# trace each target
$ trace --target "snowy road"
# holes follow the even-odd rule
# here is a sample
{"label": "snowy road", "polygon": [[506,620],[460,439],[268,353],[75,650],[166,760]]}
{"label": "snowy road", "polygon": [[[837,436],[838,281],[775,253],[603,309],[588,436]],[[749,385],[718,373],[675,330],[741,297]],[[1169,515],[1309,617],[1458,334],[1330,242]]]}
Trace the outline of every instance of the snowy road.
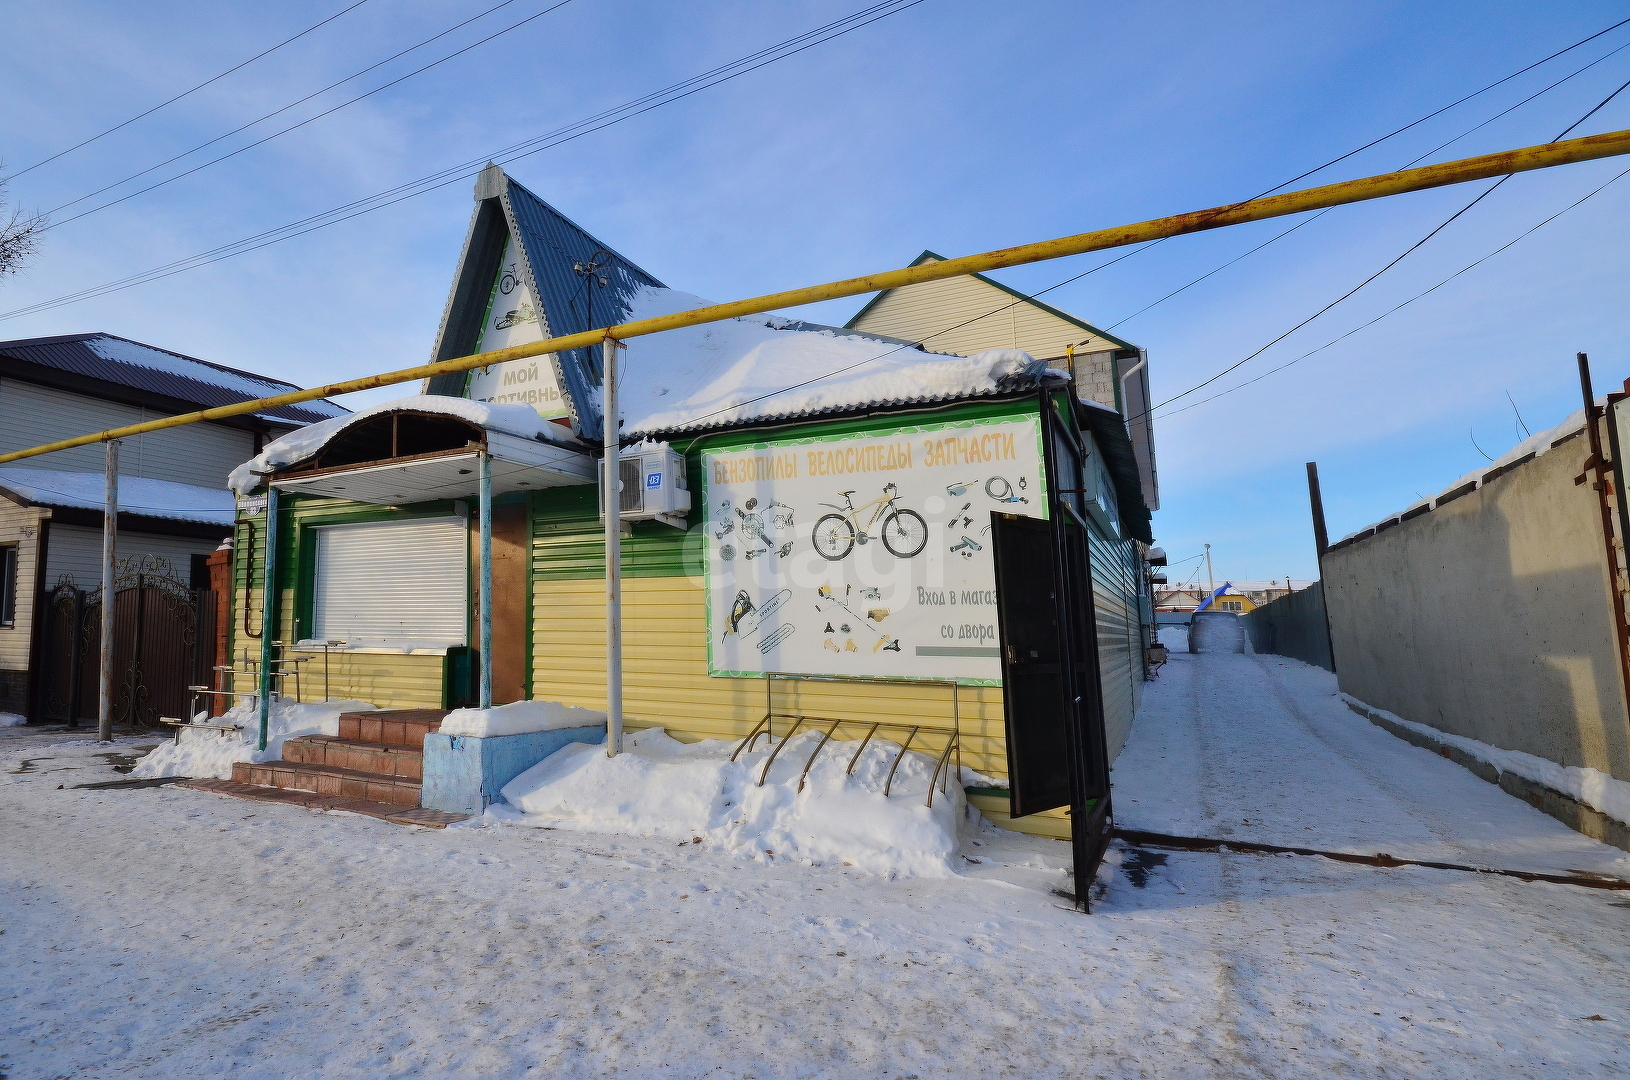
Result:
{"label": "snowy road", "polygon": [[[1385,870],[1313,858],[1116,850],[1092,917],[1071,912],[1049,890],[1064,883],[1065,845],[988,831],[968,838],[963,877],[889,881],[844,868],[739,862],[703,846],[505,826],[423,830],[167,788],[97,792],[72,785],[113,778],[104,748],[30,737],[0,740],[0,1072],[10,1077],[776,1077],[1608,1077],[1630,1073],[1630,894],[1413,868]],[[1451,764],[1393,738],[1337,704],[1328,675],[1274,657],[1177,655],[1154,686],[1115,776],[1118,816],[1135,828],[1533,868],[1630,873],[1630,858],[1584,839]]]}

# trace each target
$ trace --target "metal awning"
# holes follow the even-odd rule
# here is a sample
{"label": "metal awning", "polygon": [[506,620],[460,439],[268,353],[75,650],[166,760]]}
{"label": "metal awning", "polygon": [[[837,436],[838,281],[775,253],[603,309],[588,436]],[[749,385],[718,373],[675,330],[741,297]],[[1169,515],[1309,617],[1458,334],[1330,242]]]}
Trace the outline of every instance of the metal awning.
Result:
{"label": "metal awning", "polygon": [[[350,466],[340,466],[272,480],[272,485],[283,491],[316,495],[380,505],[398,505],[474,497],[479,493],[479,444],[467,447]],[[591,456],[548,443],[488,431],[486,448],[492,458],[492,494],[596,483],[596,463]]]}

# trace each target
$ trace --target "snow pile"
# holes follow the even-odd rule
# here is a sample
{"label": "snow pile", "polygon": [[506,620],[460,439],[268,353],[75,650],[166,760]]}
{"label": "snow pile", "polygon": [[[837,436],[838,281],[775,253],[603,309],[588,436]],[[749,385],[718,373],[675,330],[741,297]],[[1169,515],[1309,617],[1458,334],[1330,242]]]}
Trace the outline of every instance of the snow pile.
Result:
{"label": "snow pile", "polygon": [[1431,726],[1404,719],[1344,693],[1340,698],[1367,714],[1372,713],[1433,740],[1454,747],[1502,772],[1508,772],[1570,796],[1575,800],[1623,823],[1630,824],[1630,784],[1593,768],[1562,765],[1525,752],[1503,749],[1468,737],[1451,734]]}
{"label": "snow pile", "polygon": [[1244,628],[1235,612],[1195,612],[1188,629],[1187,640],[1187,651],[1194,653],[1238,653],[1244,651]]}
{"label": "snow pile", "polygon": [[[930,353],[837,330],[799,330],[800,323],[767,315],[729,320],[629,339],[619,403],[625,436],[708,427],[759,419],[810,415],[885,402],[946,400],[997,393],[1036,380],[1046,366],[1019,350],[993,350],[967,357]],[[709,306],[709,301],[677,290],[644,287],[632,300],[628,322]]]}
{"label": "snow pile", "polygon": [[[154,479],[120,476],[119,491],[119,511],[147,516],[230,526],[234,521],[235,503],[230,491]],[[0,469],[0,486],[31,503],[49,506],[102,510],[105,498],[104,473],[67,472],[39,469],[7,467]]]}
{"label": "snow pile", "polygon": [[489,709],[469,708],[456,709],[446,715],[439,730],[442,734],[473,737],[491,737],[601,725],[607,722],[607,713],[548,701],[519,701]]}
{"label": "snow pile", "polygon": [[228,482],[230,488],[242,496],[262,485],[262,476],[256,475],[296,464],[313,456],[335,436],[349,427],[379,415],[400,411],[431,413],[456,417],[490,430],[523,438],[562,442],[570,440],[568,429],[543,419],[530,405],[510,403],[489,403],[436,395],[418,395],[384,402],[366,409],[299,428],[268,444],[259,455],[232,470]]}
{"label": "snow pile", "polygon": [[[822,735],[806,731],[786,743],[762,788],[755,783],[772,748],[763,745],[731,762],[734,741],[710,740],[684,745],[655,727],[627,736],[624,754],[609,759],[603,747],[573,743],[517,777],[502,789],[502,796],[533,823],[578,830],[619,833],[686,841],[700,838],[715,850],[758,860],[789,859],[809,864],[842,863],[879,875],[950,877],[959,845],[958,826],[966,812],[963,791],[952,781],[929,809],[925,804],[934,761],[918,753],[906,754],[894,776],[891,795],[882,793],[900,746],[876,738],[867,745],[851,776],[845,773],[858,743],[831,741],[820,751],[799,790],[799,776]],[[500,819],[515,813],[499,807],[487,814]]]}
{"label": "snow pile", "polygon": [[[178,729],[178,739],[163,743],[141,758],[129,775],[132,779],[176,776],[230,779],[233,763],[280,760],[283,742],[290,737],[310,735],[337,735],[340,713],[375,710],[375,705],[361,701],[333,699],[320,703],[301,703],[274,699],[269,712],[267,749],[257,752],[259,725],[258,703],[250,698],[222,715],[207,722],[212,731],[199,727]],[[230,725],[241,725],[241,730],[230,730]]]}
{"label": "snow pile", "polygon": [[0,727],[8,727],[21,726],[27,723],[26,717],[21,715],[4,712],[0,712]]}

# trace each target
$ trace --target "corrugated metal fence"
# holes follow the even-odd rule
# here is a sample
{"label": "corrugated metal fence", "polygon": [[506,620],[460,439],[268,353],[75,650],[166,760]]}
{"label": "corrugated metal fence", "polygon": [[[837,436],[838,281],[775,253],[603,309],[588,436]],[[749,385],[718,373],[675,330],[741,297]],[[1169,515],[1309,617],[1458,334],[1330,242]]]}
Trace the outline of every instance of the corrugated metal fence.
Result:
{"label": "corrugated metal fence", "polygon": [[1242,617],[1254,651],[1291,657],[1333,672],[1334,668],[1328,628],[1322,582],[1316,582],[1309,587],[1278,598]]}

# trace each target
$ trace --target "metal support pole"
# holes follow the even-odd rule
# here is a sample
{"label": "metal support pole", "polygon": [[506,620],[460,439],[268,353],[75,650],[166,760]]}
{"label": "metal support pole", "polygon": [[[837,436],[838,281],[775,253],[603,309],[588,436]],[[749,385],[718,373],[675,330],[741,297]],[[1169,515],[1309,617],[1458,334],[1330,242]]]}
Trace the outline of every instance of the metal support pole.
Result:
{"label": "metal support pole", "polygon": [[483,450],[480,456],[479,518],[479,583],[480,641],[479,708],[486,709],[492,708],[492,474],[491,455]]}
{"label": "metal support pole", "polygon": [[262,628],[258,677],[258,731],[257,750],[264,751],[268,744],[269,715],[273,681],[274,645],[278,605],[275,574],[278,555],[278,490],[269,484],[266,497],[265,537],[262,547],[263,573]]}
{"label": "metal support pole", "polygon": [[114,571],[117,543],[119,440],[109,440],[105,445],[105,475],[102,568],[102,594],[99,661],[98,740],[106,742],[112,739],[112,713],[115,604]]}
{"label": "metal support pole", "polygon": [[620,447],[619,416],[616,389],[617,341],[607,338],[603,343],[602,363],[604,472],[602,484],[605,536],[607,615],[607,755],[614,757],[622,751],[623,731],[622,698],[622,661],[620,571]]}

